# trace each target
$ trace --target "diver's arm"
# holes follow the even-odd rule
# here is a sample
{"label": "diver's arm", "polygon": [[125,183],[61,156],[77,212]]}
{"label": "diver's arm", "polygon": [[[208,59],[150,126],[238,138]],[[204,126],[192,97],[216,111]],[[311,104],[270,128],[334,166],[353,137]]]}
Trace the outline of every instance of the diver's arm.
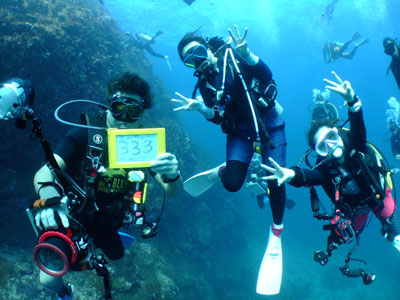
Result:
{"label": "diver's arm", "polygon": [[[51,230],[57,229],[59,225],[55,218],[56,212],[59,217],[61,221],[62,227],[69,228],[69,221],[67,215],[68,214],[67,210],[66,203],[62,201],[57,205],[49,207],[39,208],[36,209],[35,218],[35,222],[36,226],[40,229]],[[56,176],[48,167],[49,166],[45,165],[34,175],[34,187],[40,199],[49,199],[53,197],[58,197],[64,195],[60,195],[60,189],[57,189],[57,185],[50,185],[42,186],[41,182],[55,182]],[[61,157],[56,154],[53,154],[56,160],[62,171],[66,170],[66,165],[64,161]]]}
{"label": "diver's arm", "polygon": [[[50,170],[48,166],[44,165],[42,168],[37,171],[34,177],[33,184],[34,182],[34,188],[39,197],[43,199],[47,199],[56,196],[60,196],[57,190],[54,186],[48,186],[42,187],[42,183],[41,185],[40,182],[54,182],[56,178],[56,176],[54,172]],[[55,154],[54,155],[54,156],[61,170],[63,171],[66,169],[66,165],[64,161],[59,155]]]}
{"label": "diver's arm", "polygon": [[166,183],[163,180],[162,175],[158,174],[156,174],[154,178],[157,182],[163,189],[169,197],[176,197],[181,193],[183,186],[183,181],[182,177],[179,172],[178,176],[180,177],[174,181],[173,181]]}
{"label": "diver's arm", "polygon": [[[258,63],[254,65],[242,64],[244,69],[248,74],[253,76],[262,82],[266,82],[267,83],[271,81],[273,76],[271,70],[265,62],[261,59],[259,59]],[[238,61],[241,61],[240,57]]]}
{"label": "diver's arm", "polygon": [[159,155],[155,160],[151,162],[151,171],[154,175],[154,178],[160,185],[164,190],[168,196],[173,197],[178,196],[181,191],[183,187],[183,181],[178,166],[178,162],[175,155],[167,152]]}
{"label": "diver's arm", "polygon": [[357,150],[364,151],[366,144],[366,130],[364,122],[363,117],[361,106],[361,100],[356,96],[354,91],[349,81],[344,81],[333,71],[331,73],[336,78],[336,82],[326,79],[322,80],[328,84],[326,88],[335,92],[342,96],[345,100],[349,108],[348,112],[350,123],[350,139],[354,144]]}
{"label": "diver's arm", "polygon": [[355,99],[352,106],[349,105],[348,114],[350,125],[350,138],[357,150],[364,151],[365,146],[367,138],[366,139],[367,132],[366,134],[366,129],[363,117],[363,114],[361,106],[361,100],[355,95]]}
{"label": "diver's arm", "polygon": [[[86,147],[88,139],[88,133],[87,129],[81,128],[72,128],[67,134],[61,141],[60,143],[54,151],[54,156],[61,170],[61,171],[65,171],[69,165],[71,166],[85,157],[86,151]],[[49,169],[47,165],[45,165],[40,169],[39,169],[34,177],[34,187],[36,192],[40,191],[40,197],[44,198],[48,198],[54,196],[59,196],[58,193],[56,195],[51,192],[52,190],[55,191],[55,187],[47,186],[40,189],[41,185],[37,182],[53,182],[57,178],[55,173]],[[47,195],[47,191],[50,191],[50,195]]]}
{"label": "diver's arm", "polygon": [[288,183],[296,187],[308,186],[319,185],[323,184],[329,176],[323,172],[323,166],[319,166],[319,168],[311,170],[297,167],[286,168],[281,166],[277,163],[270,157],[269,158],[270,166],[263,164],[260,165],[261,167],[271,174],[261,178],[264,180],[277,180],[278,184]]}
{"label": "diver's arm", "polygon": [[327,177],[325,175],[322,171],[318,169],[319,168],[313,170],[296,167],[290,167],[290,169],[294,171],[295,174],[291,181],[286,183],[288,183],[295,187],[312,186],[321,185],[325,183]]}

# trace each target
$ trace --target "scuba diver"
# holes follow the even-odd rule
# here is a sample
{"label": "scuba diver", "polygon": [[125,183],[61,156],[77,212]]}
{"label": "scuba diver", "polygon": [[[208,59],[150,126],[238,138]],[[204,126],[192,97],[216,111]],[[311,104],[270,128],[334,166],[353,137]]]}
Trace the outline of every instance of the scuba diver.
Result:
{"label": "scuba diver", "polygon": [[383,41],[384,53],[390,56],[391,56],[392,60],[387,70],[387,74],[389,74],[390,69],[391,70],[399,89],[400,89],[400,53],[399,48],[400,50],[399,44],[397,39],[392,39],[388,37],[386,37]]}
{"label": "scuba diver", "polygon": [[335,5],[337,4],[338,0],[332,0],[326,7],[324,12],[322,14],[321,12],[321,17],[326,18],[328,25],[331,20],[334,12]]}
{"label": "scuba diver", "polygon": [[[184,182],[184,189],[193,196],[198,196],[220,180],[227,191],[234,192],[238,191],[244,183],[249,165],[254,152],[259,153],[265,163],[267,157],[272,156],[282,164],[286,163],[286,140],[284,128],[285,124],[281,115],[282,109],[275,100],[277,89],[270,69],[262,60],[250,51],[245,40],[248,29],[246,27],[242,36],[235,24],[236,35],[228,28],[231,38],[226,42],[220,37],[205,39],[194,32],[187,33],[178,44],[178,53],[184,65],[195,70],[195,75],[198,79],[191,98],[187,98],[176,92],[181,99],[171,99],[182,105],[173,110],[199,111],[209,121],[221,126],[222,130],[226,135],[226,163],[213,169],[196,175]],[[279,293],[282,272],[281,249],[281,242],[280,238],[283,227],[283,222],[286,194],[284,185],[278,186],[276,181],[269,181],[268,186],[270,193],[270,205],[273,217],[273,223],[270,228],[270,239],[265,262],[275,253],[277,258],[267,269],[266,262],[262,264],[258,279],[257,292],[263,294],[275,294]],[[201,96],[196,97],[196,93],[199,88]]]}
{"label": "scuba diver", "polygon": [[312,117],[312,121],[329,120],[338,120],[339,118],[338,112],[336,108],[332,103],[328,102],[328,101],[330,97],[330,91],[326,88],[324,92],[322,92],[318,89],[313,89],[313,102]]}
{"label": "scuba diver", "polygon": [[161,58],[165,59],[170,70],[172,72],[172,68],[169,62],[168,57],[168,56],[155,52],[152,47],[154,44],[157,37],[163,34],[163,32],[161,31],[157,31],[155,35],[152,37],[149,36],[141,33],[139,34],[131,34],[127,31],[126,35],[132,38],[130,39],[137,48],[147,51],[152,56]]}
{"label": "scuba diver", "polygon": [[358,47],[368,42],[370,40],[367,38],[363,39],[357,43],[355,44],[353,49],[350,53],[346,51],[350,43],[360,38],[362,36],[357,32],[355,32],[352,36],[350,40],[345,43],[337,42],[338,41],[332,42],[326,42],[323,47],[323,52],[324,62],[327,64],[331,63],[340,58],[352,59]]}
{"label": "scuba diver", "polygon": [[399,126],[400,103],[393,97],[391,97],[388,101],[390,108],[386,110],[386,121],[389,129],[392,134],[390,139],[392,152],[394,157],[398,160],[400,160],[400,124]]}
{"label": "scuba diver", "polygon": [[[271,159],[274,167],[265,166],[263,167],[274,175],[265,177],[266,180],[278,180],[279,184],[288,183],[296,187],[308,186],[312,188],[311,193],[312,207],[315,217],[324,220],[330,220],[330,224],[323,227],[329,232],[327,252],[316,251],[313,258],[322,265],[326,264],[332,251],[342,244],[356,239],[359,245],[359,235],[366,225],[371,210],[382,223],[382,235],[391,242],[396,249],[400,251],[400,220],[393,195],[393,186],[390,175],[390,170],[378,150],[366,140],[366,132],[361,105],[361,101],[352,88],[349,81],[342,81],[336,73],[332,72],[337,82],[324,79],[328,89],[337,93],[344,98],[348,106],[348,114],[350,125],[350,131],[336,125],[336,121],[324,120],[312,123],[308,136],[310,146],[317,154],[316,165],[308,169],[297,167],[285,168],[280,166]],[[321,185],[334,205],[333,216],[319,214],[319,203],[314,186]],[[346,258],[345,265],[341,269],[343,274],[350,277],[361,276],[367,285],[375,279],[374,275],[361,270],[355,271],[350,269],[348,264],[353,250],[351,250]]]}
{"label": "scuba diver", "polygon": [[163,32],[161,31],[157,31],[155,35],[152,37],[149,36],[141,33],[139,34],[135,34],[125,33],[129,36],[132,37],[132,40],[135,45],[139,48],[143,50],[146,50],[150,55],[161,58],[167,59],[169,57],[156,52],[152,49],[152,45],[155,43],[155,39],[159,36],[163,34]]}
{"label": "scuba diver", "polygon": [[[40,236],[39,243],[34,250],[34,258],[40,269],[40,283],[58,293],[58,299],[72,299],[71,284],[64,284],[62,277],[68,270],[83,270],[92,264],[94,259],[97,273],[103,277],[106,290],[106,299],[111,299],[110,285],[107,271],[103,268],[105,263],[104,259],[99,260],[90,252],[84,252],[92,247],[101,249],[110,260],[120,260],[124,255],[124,249],[134,238],[117,230],[123,226],[132,225],[141,229],[142,239],[151,238],[157,234],[157,229],[165,203],[165,194],[160,216],[154,220],[148,220],[145,215],[145,204],[148,178],[152,177],[163,189],[167,195],[173,197],[179,194],[183,185],[176,157],[170,153],[159,154],[151,163],[151,168],[116,168],[110,167],[112,160],[110,153],[111,146],[108,133],[120,129],[141,129],[140,120],[145,110],[151,107],[151,98],[149,84],[136,74],[127,72],[109,81],[107,86],[108,96],[108,105],[101,111],[81,116],[84,125],[79,124],[66,135],[55,150],[54,155],[59,167],[58,171],[45,164],[34,176],[34,187],[41,200],[36,201],[33,206],[37,211],[33,222],[38,231],[45,232]],[[60,175],[69,179],[79,197],[72,196],[59,182]],[[58,270],[49,257],[51,252],[53,256],[61,255],[62,259]],[[59,204],[48,207],[46,203],[60,198]],[[121,145],[115,147],[124,147],[124,140]],[[64,244],[57,238],[63,238]],[[88,102],[88,100],[74,100]],[[78,207],[73,209],[78,202]],[[66,248],[66,243],[71,246]],[[109,287],[107,291],[106,281]],[[93,242],[83,242],[88,240]]]}

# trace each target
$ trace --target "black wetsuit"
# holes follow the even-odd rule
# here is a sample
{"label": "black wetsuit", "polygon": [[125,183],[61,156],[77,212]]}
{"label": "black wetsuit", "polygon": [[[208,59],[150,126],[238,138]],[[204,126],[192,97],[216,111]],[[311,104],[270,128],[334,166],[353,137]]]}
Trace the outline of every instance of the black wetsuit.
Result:
{"label": "black wetsuit", "polygon": [[392,55],[392,60],[390,66],[392,72],[397,84],[399,89],[400,89],[400,56]]}
{"label": "black wetsuit", "polygon": [[[224,186],[228,191],[235,192],[240,189],[245,179],[248,167],[254,152],[253,146],[256,136],[254,122],[244,88],[239,76],[232,63],[228,62],[225,75],[224,93],[227,99],[220,107],[224,108],[223,118],[217,111],[212,119],[207,120],[219,125],[227,135],[226,154],[226,168],[221,171],[221,180]],[[255,106],[263,123],[275,148],[271,148],[263,134],[263,129],[260,125],[260,133],[263,146],[263,163],[270,165],[268,157],[272,158],[281,165],[286,165],[286,139],[284,130],[285,124],[283,119],[272,105],[267,108],[261,107],[253,100]],[[218,72],[214,71],[208,74],[205,80],[200,79],[199,88],[201,94],[207,107],[211,108],[215,105],[216,93],[221,90],[224,70],[224,57],[219,57],[218,62]],[[269,67],[260,59],[256,65],[249,65],[236,54],[240,69],[246,82],[247,88],[251,87],[253,77],[259,80],[260,87],[266,88],[272,81],[272,73]],[[275,224],[282,224],[286,195],[284,185],[278,186],[276,181],[269,181],[271,207]]]}
{"label": "black wetsuit", "polygon": [[[362,231],[365,225],[369,213],[373,210],[376,215],[383,223],[385,218],[390,216],[381,217],[388,210],[384,210],[384,206],[394,205],[394,201],[390,192],[386,190],[386,196],[383,200],[383,207],[379,207],[373,198],[373,194],[369,182],[361,171],[359,165],[354,157],[350,157],[351,147],[345,145],[344,154],[344,163],[340,165],[332,160],[321,164],[313,170],[296,167],[291,167],[295,172],[295,176],[289,183],[296,187],[321,185],[330,199],[335,205],[335,186],[334,181],[335,177],[340,176],[341,180],[339,184],[340,201],[338,206],[347,218],[351,220],[356,230]],[[369,156],[372,150],[369,149],[366,144],[366,131],[361,108],[358,112],[353,112],[349,111],[350,130],[345,133],[355,149]],[[317,163],[322,161],[324,157],[318,157]],[[392,210],[389,216],[394,215]]]}
{"label": "black wetsuit", "polygon": [[[111,176],[106,178],[101,174],[96,176],[95,185],[95,200],[99,210],[92,211],[92,214],[85,214],[81,217],[78,217],[80,222],[85,226],[88,234],[93,240],[95,247],[102,249],[109,259],[114,260],[122,258],[124,254],[124,250],[123,245],[118,233],[118,229],[123,225],[123,221],[125,214],[124,201],[123,197],[127,194],[126,190],[127,182],[126,177],[120,174]],[[86,159],[88,144],[88,129],[76,128],[70,131],[62,140],[54,152],[60,156],[66,164],[67,168],[66,172],[72,176],[83,189],[85,179]],[[101,183],[109,179],[113,188],[108,188]],[[119,187],[115,188],[117,180],[120,187],[122,188],[114,192]],[[126,172],[121,169],[122,173]],[[110,193],[110,189],[114,191]]]}

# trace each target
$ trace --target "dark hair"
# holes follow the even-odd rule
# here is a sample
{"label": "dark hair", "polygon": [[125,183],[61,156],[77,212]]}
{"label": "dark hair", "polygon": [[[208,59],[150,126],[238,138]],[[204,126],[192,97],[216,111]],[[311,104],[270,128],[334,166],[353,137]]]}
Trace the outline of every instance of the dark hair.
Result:
{"label": "dark hair", "polygon": [[333,128],[335,127],[338,120],[322,119],[320,120],[316,120],[311,122],[311,126],[309,131],[307,135],[308,139],[308,143],[310,147],[314,149],[315,147],[315,135],[318,131],[320,128],[325,127]]}
{"label": "dark hair", "polygon": [[191,42],[195,41],[201,44],[206,44],[206,42],[204,38],[199,35],[196,34],[196,30],[195,32],[189,32],[184,35],[178,44],[178,53],[180,57],[181,60],[183,61],[182,51],[185,46]]}
{"label": "dark hair", "polygon": [[207,39],[207,44],[208,46],[212,51],[214,53],[222,46],[225,44],[224,40],[223,38],[218,36],[214,36],[214,37]]}
{"label": "dark hair", "polygon": [[395,40],[388,37],[386,37],[383,41],[384,53],[391,56],[396,50],[396,42]]}
{"label": "dark hair", "polygon": [[112,95],[119,91],[130,94],[136,94],[142,97],[143,101],[143,108],[151,108],[151,99],[150,88],[147,82],[139,76],[136,73],[126,72],[109,81],[107,85],[107,89],[109,96],[108,98],[110,99]]}
{"label": "dark hair", "polygon": [[383,46],[386,47],[388,43],[394,43],[394,39],[387,37],[385,38],[384,38],[383,42]]}

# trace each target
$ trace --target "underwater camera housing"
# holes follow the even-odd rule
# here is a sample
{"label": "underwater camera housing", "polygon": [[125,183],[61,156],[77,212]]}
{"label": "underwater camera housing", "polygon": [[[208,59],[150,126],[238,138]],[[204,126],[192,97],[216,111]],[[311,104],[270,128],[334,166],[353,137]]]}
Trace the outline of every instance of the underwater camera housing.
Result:
{"label": "underwater camera housing", "polygon": [[37,244],[33,250],[33,258],[38,267],[44,272],[50,275],[58,277],[65,275],[70,269],[76,270],[81,269],[81,265],[79,263],[89,255],[89,239],[87,234],[82,232],[75,224],[72,224],[66,229],[55,231],[44,231],[40,236]]}
{"label": "underwater camera housing", "polygon": [[[27,213],[35,232],[38,237],[38,243],[33,250],[33,258],[38,267],[44,272],[50,275],[58,277],[65,275],[70,269],[77,270],[82,270],[83,264],[80,262],[86,262],[90,252],[90,242],[89,237],[83,225],[74,219],[68,216],[69,225],[68,229],[63,227],[60,217],[55,213],[55,217],[58,227],[56,230],[42,230],[36,226],[30,209],[28,207]],[[48,207],[65,202],[68,197],[56,197],[45,200]],[[34,202],[33,207],[37,207]],[[37,200],[37,202],[44,200]]]}
{"label": "underwater camera housing", "polygon": [[21,129],[26,128],[26,119],[25,113],[33,114],[32,108],[35,95],[35,91],[31,85],[30,81],[17,78],[15,78],[2,82],[0,85],[0,120],[16,119],[16,126]]}

